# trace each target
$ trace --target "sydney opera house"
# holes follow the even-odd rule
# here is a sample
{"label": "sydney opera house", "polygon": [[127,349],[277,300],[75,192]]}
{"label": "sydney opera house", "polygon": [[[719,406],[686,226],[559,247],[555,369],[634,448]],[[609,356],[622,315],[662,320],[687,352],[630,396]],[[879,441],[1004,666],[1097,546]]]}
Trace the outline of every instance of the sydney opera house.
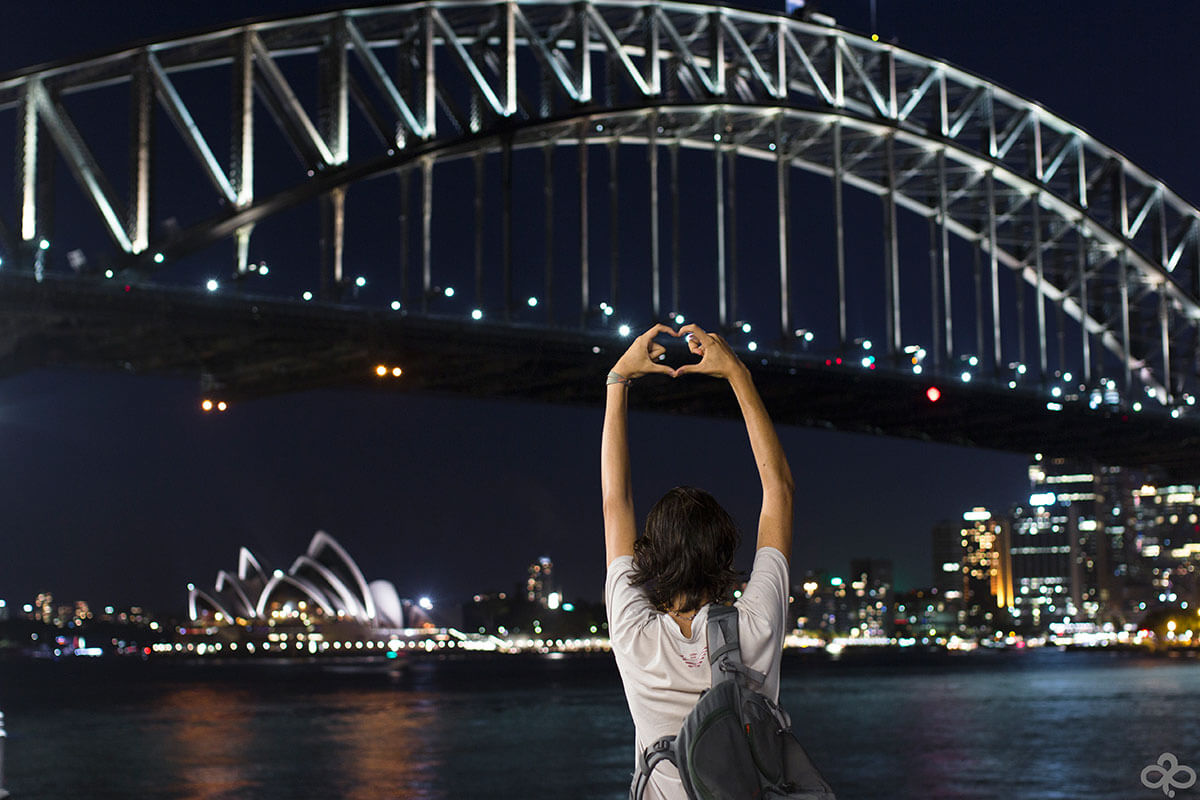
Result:
{"label": "sydney opera house", "polygon": [[212,589],[189,585],[188,610],[192,622],[249,626],[297,621],[313,625],[344,622],[374,629],[397,629],[421,624],[420,620],[406,618],[422,615],[409,604],[402,603],[393,584],[383,580],[367,581],[358,565],[335,539],[320,530],[313,537],[306,551],[295,559],[288,570],[275,569],[268,571],[249,549],[242,547],[239,552],[236,575],[224,570],[219,571]]}

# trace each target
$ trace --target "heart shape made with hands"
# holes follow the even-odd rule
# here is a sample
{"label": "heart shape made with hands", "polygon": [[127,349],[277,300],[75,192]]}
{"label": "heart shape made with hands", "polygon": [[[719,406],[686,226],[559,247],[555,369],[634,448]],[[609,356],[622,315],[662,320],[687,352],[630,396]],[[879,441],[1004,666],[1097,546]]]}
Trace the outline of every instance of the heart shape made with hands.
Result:
{"label": "heart shape made with hands", "polygon": [[[677,330],[661,323],[646,331],[633,342],[622,361],[631,356],[641,363],[638,372],[653,372],[677,376],[691,373],[721,376],[727,374],[730,364],[738,359],[719,334],[706,331],[695,324],[687,325]],[[699,361],[686,362],[678,366],[671,366],[662,362],[667,352],[666,346],[656,339],[663,335],[685,339],[689,352],[700,357]]]}

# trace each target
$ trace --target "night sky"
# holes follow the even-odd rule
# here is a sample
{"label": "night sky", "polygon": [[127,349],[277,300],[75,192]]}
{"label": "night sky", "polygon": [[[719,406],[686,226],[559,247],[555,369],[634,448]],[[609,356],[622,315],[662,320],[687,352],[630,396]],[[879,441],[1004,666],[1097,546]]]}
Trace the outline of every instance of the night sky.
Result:
{"label": "night sky", "polygon": [[[478,591],[510,590],[531,560],[549,554],[568,598],[599,599],[604,576],[598,477],[601,410],[366,391],[317,391],[244,402],[220,418],[199,414],[197,382],[105,373],[36,371],[0,380],[0,597],[18,605],[47,589],[63,600],[86,599],[95,605],[141,603],[167,614],[183,612],[187,581],[211,585],[219,568],[235,569],[237,550],[244,543],[273,566],[286,567],[319,528],[332,533],[356,557],[369,579],[390,578],[402,595],[455,603]],[[880,37],[982,74],[1090,131],[1194,203],[1199,202],[1200,54],[1194,42],[1200,10],[1186,3],[1062,2],[958,3],[877,1]],[[934,523],[980,504],[1000,511],[1027,495],[1026,456],[822,431],[785,429],[780,432],[798,484],[793,579],[816,567],[844,573],[852,557],[892,558],[902,589],[929,582],[929,532]],[[304,2],[52,2],[6,7],[0,37],[0,72],[255,17],[324,9],[329,4]],[[635,499],[643,514],[662,491],[676,484],[697,484],[713,491],[743,525],[747,567],[758,504],[757,477],[740,423],[635,413],[631,420]],[[826,1],[822,7],[852,29],[868,30],[868,3]],[[747,3],[763,10],[783,4]]]}

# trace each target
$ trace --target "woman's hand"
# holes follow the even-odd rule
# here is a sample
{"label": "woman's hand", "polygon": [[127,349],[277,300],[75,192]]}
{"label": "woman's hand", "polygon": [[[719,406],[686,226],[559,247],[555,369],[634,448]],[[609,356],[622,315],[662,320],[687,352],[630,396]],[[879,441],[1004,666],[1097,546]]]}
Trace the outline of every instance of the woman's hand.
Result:
{"label": "woman's hand", "polygon": [[675,376],[676,370],[657,361],[665,352],[665,347],[654,341],[659,334],[666,333],[677,338],[680,334],[668,325],[659,323],[634,339],[630,346],[613,367],[612,371],[624,378],[633,379],[652,372]]}
{"label": "woman's hand", "polygon": [[728,343],[718,334],[705,331],[695,324],[690,324],[682,327],[677,335],[687,335],[687,342],[690,352],[701,356],[699,363],[685,364],[674,371],[675,377],[687,374],[703,374],[730,380],[747,369],[734,353]]}

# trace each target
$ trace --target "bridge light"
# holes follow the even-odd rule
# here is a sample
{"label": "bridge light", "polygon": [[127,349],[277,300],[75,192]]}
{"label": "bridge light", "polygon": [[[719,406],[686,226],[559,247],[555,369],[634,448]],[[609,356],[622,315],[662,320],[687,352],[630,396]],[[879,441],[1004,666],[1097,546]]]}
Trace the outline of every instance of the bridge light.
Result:
{"label": "bridge light", "polygon": [[775,151],[776,149],[776,143],[771,141],[768,145],[768,149],[771,151]]}
{"label": "bridge light", "polygon": [[394,311],[399,311],[401,308],[401,302],[398,300],[393,300],[390,305],[391,309]]}
{"label": "bridge light", "polygon": [[49,239],[42,238],[38,244],[39,249],[44,251],[49,249],[50,245]]}
{"label": "bridge light", "polygon": [[626,324],[621,324],[618,329],[618,332],[621,337],[628,337],[631,332],[630,326]]}
{"label": "bridge light", "polygon": [[912,368],[913,373],[918,375],[922,373],[923,369],[920,364],[914,364]]}
{"label": "bridge light", "polygon": [[259,264],[258,269],[258,274],[264,276],[269,273],[269,269],[267,264],[264,262]]}
{"label": "bridge light", "polygon": [[968,357],[968,364],[973,367],[978,365],[979,362],[976,356],[973,355]]}
{"label": "bridge light", "polygon": [[752,329],[751,323],[747,322],[743,322],[741,325],[741,329],[743,333],[750,333]]}
{"label": "bridge light", "polygon": [[471,315],[472,319],[477,321],[482,319],[483,314],[482,309],[476,308],[472,310]]}
{"label": "bridge light", "polygon": [[112,269],[106,269],[104,274],[106,279],[111,279],[114,277],[114,273]]}
{"label": "bridge light", "polygon": [[423,609],[428,610],[432,610],[433,606],[431,599],[426,596],[422,596],[418,601],[418,605]]}
{"label": "bridge light", "polygon": [[455,292],[454,287],[446,287],[443,291],[444,296],[448,298],[454,296]]}
{"label": "bridge light", "polygon": [[398,367],[392,367],[391,373],[393,377],[400,377],[402,374],[402,368]]}
{"label": "bridge light", "polygon": [[366,280],[364,276],[356,276],[355,283],[356,287],[361,288],[366,286]]}
{"label": "bridge light", "polygon": [[935,386],[931,386],[926,390],[925,395],[930,402],[937,402],[941,396],[941,391]]}
{"label": "bridge light", "polygon": [[218,401],[216,405],[217,410],[222,412],[226,410],[228,406],[225,401]]}
{"label": "bridge light", "polygon": [[675,313],[673,317],[674,321],[677,325],[682,325],[685,321],[685,316],[681,313]]}
{"label": "bridge light", "polygon": [[205,398],[201,403],[201,407],[203,411],[207,412],[212,410],[214,404],[211,399]]}
{"label": "bridge light", "polygon": [[209,279],[205,285],[207,290],[210,292],[216,292],[219,288],[219,282],[215,279]]}
{"label": "bridge light", "polygon": [[164,254],[161,252],[156,252],[153,258],[155,263],[160,264],[164,262],[165,258]]}
{"label": "bridge light", "polygon": [[1062,389],[1058,386],[1054,386],[1051,390],[1052,396],[1056,398],[1061,397],[1062,393]]}
{"label": "bridge light", "polygon": [[313,299],[313,295],[311,291],[305,290],[301,296],[304,301],[310,301]]}
{"label": "bridge light", "polygon": [[862,348],[865,350],[871,350],[873,345],[870,339],[864,339],[862,342]]}
{"label": "bridge light", "polygon": [[717,133],[716,132],[713,136],[714,143],[715,142],[720,142],[721,140],[721,134]]}
{"label": "bridge light", "polygon": [[1142,409],[1142,405],[1140,401],[1137,401],[1132,404],[1132,410],[1139,413]]}
{"label": "bridge light", "polygon": [[750,341],[747,345],[748,349],[753,352],[757,350],[757,343],[754,341]]}
{"label": "bridge light", "polygon": [[1068,383],[1072,381],[1072,372],[1066,372],[1063,376],[1063,380]]}
{"label": "bridge light", "polygon": [[380,364],[375,367],[375,372],[378,376],[382,377],[386,375],[388,371],[387,365]]}
{"label": "bridge light", "polygon": [[963,371],[960,375],[962,382],[966,383],[970,382],[972,378],[971,373],[967,371]]}
{"label": "bridge light", "polygon": [[532,308],[538,306],[538,298],[535,296],[530,296],[527,300],[527,305]]}

